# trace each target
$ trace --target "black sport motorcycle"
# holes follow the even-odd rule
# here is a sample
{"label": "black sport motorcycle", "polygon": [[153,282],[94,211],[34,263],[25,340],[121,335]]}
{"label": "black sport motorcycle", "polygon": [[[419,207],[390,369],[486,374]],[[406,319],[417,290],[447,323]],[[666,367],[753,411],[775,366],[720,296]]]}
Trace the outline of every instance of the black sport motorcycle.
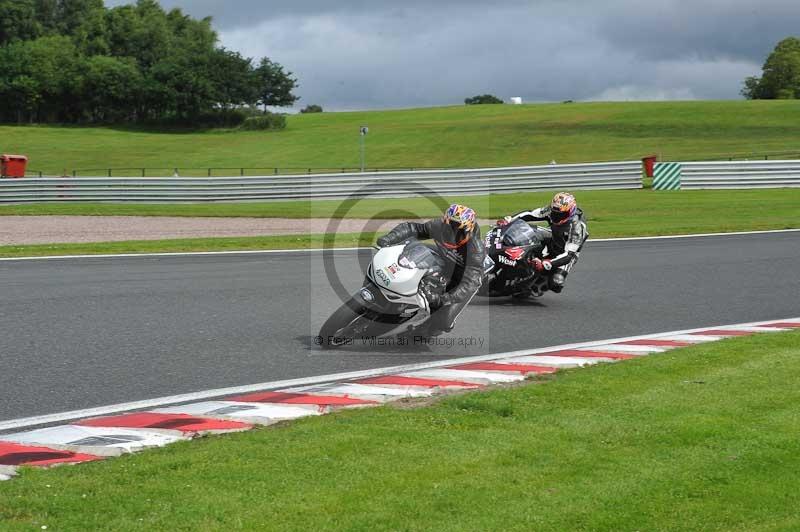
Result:
{"label": "black sport motorcycle", "polygon": [[553,235],[548,228],[530,225],[523,220],[519,219],[507,224],[499,224],[491,228],[487,233],[484,240],[486,255],[484,266],[484,279],[478,295],[493,297],[510,296],[520,298],[541,296],[548,288],[547,276],[534,270],[531,261],[535,258],[542,259],[546,257],[546,243]]}

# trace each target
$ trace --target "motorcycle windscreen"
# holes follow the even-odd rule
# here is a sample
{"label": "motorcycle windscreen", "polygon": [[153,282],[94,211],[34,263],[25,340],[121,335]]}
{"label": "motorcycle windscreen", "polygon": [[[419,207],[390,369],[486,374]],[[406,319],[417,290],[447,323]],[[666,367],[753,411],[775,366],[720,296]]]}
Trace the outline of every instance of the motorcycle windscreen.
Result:
{"label": "motorcycle windscreen", "polygon": [[437,252],[420,242],[415,241],[408,243],[400,257],[400,266],[412,265],[414,267],[441,274],[445,272],[446,266],[446,262]]}
{"label": "motorcycle windscreen", "polygon": [[503,236],[503,244],[507,246],[524,246],[530,244],[538,239],[537,231],[526,222],[524,220],[518,219],[511,223],[506,229]]}

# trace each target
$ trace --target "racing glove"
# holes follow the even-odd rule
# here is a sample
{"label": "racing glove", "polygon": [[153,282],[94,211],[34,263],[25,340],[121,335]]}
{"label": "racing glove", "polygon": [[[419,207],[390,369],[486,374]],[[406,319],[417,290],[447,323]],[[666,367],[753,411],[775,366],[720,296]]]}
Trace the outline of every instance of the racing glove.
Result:
{"label": "racing glove", "polygon": [[376,243],[378,247],[382,248],[391,245],[391,242],[388,236],[388,234],[377,239]]}
{"label": "racing glove", "polygon": [[497,220],[496,225],[501,227],[507,225],[511,222],[511,216],[505,216],[504,218],[500,219]]}
{"label": "racing glove", "polygon": [[552,265],[551,261],[547,260],[542,260],[538,258],[534,258],[531,262],[535,271],[540,272],[544,271],[548,271],[548,272],[552,270]]}
{"label": "racing glove", "polygon": [[423,286],[420,290],[428,302],[431,312],[433,313],[447,303],[447,294],[442,295],[433,290],[432,290],[430,286]]}

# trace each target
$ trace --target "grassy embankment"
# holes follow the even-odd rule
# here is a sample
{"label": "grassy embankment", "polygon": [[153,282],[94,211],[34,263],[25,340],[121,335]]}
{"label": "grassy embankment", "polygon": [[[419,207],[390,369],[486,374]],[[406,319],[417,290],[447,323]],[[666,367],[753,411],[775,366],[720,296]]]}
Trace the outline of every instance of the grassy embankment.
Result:
{"label": "grassy embankment", "polygon": [[444,530],[789,530],[800,528],[800,437],[797,405],[800,400],[800,331],[734,339],[669,352],[622,363],[560,372],[543,383],[446,398],[431,406],[414,409],[393,406],[347,412],[229,436],[215,437],[103,462],[45,471],[26,470],[19,479],[0,485],[0,524],[5,531],[47,527],[51,530],[138,529]]}
{"label": "grassy embankment", "polygon": [[796,140],[800,118],[800,101],[701,101],[693,102],[651,102],[547,104],[515,106],[461,106],[407,110],[291,115],[287,129],[280,132],[198,131],[151,131],[136,129],[69,127],[22,127],[0,126],[3,153],[26,153],[31,159],[31,168],[55,175],[75,169],[100,169],[113,167],[160,168],[163,175],[172,175],[171,168],[195,169],[195,175],[206,175],[203,168],[280,167],[359,167],[359,125],[368,124],[367,157],[368,167],[477,167],[540,164],[555,160],[561,163],[635,159],[653,152],[672,160],[724,157],[740,154],[799,151]]}

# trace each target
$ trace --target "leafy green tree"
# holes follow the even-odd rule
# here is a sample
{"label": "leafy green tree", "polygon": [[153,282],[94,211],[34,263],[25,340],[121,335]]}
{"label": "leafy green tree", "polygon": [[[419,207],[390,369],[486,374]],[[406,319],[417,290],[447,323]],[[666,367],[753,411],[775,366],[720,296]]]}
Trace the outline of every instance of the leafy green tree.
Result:
{"label": "leafy green tree", "polygon": [[107,9],[101,0],[0,0],[0,120],[54,122],[163,121],[186,124],[238,124],[246,118],[246,111],[259,105],[278,106],[292,105],[298,98],[291,93],[298,83],[281,65],[265,58],[255,67],[252,59],[220,47],[210,18],[194,19],[176,8],[166,12],[156,0],[138,0],[134,3]]}
{"label": "leafy green tree", "polygon": [[86,113],[91,121],[108,122],[113,122],[133,119],[136,109],[131,103],[138,99],[141,89],[142,81],[140,72],[133,58],[117,58],[99,55],[89,58],[86,64],[83,88],[85,97]]}
{"label": "leafy green tree", "polygon": [[790,37],[779,42],[773,51],[765,61],[761,78],[753,77],[748,77],[744,82],[742,93],[747,99],[789,99],[800,98],[800,38]]}
{"label": "leafy green tree", "polygon": [[79,98],[78,92],[81,82],[81,58],[77,53],[73,43],[67,36],[41,37],[31,41],[18,41],[5,47],[2,57],[3,68],[0,73],[6,79],[4,84],[9,88],[12,111],[16,109],[16,121],[22,121],[22,116],[31,121],[55,121],[61,119],[76,119],[77,111],[75,105]]}
{"label": "leafy green tree", "polygon": [[107,21],[109,54],[118,57],[135,57],[141,68],[146,71],[168,56],[175,45],[175,38],[163,11],[156,3],[140,1],[137,5],[127,5],[112,9],[106,17]]}
{"label": "leafy green tree", "polygon": [[301,109],[300,113],[304,114],[311,113],[319,113],[323,112],[323,108],[319,105],[313,104],[311,104],[302,109]]}
{"label": "leafy green tree", "polygon": [[[204,59],[192,57],[188,54],[171,56],[157,63],[151,70],[149,78],[160,86],[159,91],[167,107],[163,109],[162,116],[166,118],[173,118],[185,123],[190,122],[192,118],[197,116],[204,110],[210,108],[213,103],[213,93],[214,87],[208,79],[202,75],[203,67],[199,64]],[[156,108],[159,103],[151,101],[151,105]]]}
{"label": "leafy green tree", "polygon": [[106,11],[101,1],[97,2],[86,3],[79,8],[75,7],[76,13],[70,13],[70,16],[78,19],[68,23],[76,26],[68,32],[61,31],[63,35],[70,35],[73,39],[80,52],[87,56],[100,55],[107,55],[110,50],[108,39],[108,29],[106,17]]}
{"label": "leafy green tree", "polygon": [[36,80],[26,75],[19,75],[7,83],[3,83],[4,89],[3,100],[9,106],[5,111],[11,116],[13,116],[17,123],[22,123],[26,121],[33,121],[34,114],[38,107],[41,101],[41,92],[40,87]]}
{"label": "leafy green tree", "polygon": [[94,13],[104,13],[105,8],[102,0],[58,0],[56,6],[57,21],[59,33],[63,35],[75,35],[77,31],[84,24],[86,20],[92,17]]}
{"label": "leafy green tree", "polygon": [[33,0],[0,0],[0,45],[6,44],[15,40],[27,40],[36,38],[42,34],[42,26],[37,20],[36,6]]}
{"label": "leafy green tree", "polygon": [[215,102],[224,109],[245,105],[255,102],[258,97],[258,92],[251,59],[242,57],[239,53],[223,49],[214,50],[210,58],[209,73],[215,88]]}
{"label": "leafy green tree", "polygon": [[740,92],[747,99],[762,99],[762,93],[760,87],[760,78],[754,76],[750,76],[745,79],[743,83],[743,87]]}
{"label": "leafy green tree", "polygon": [[491,104],[503,104],[504,102],[500,99],[493,95],[489,94],[482,95],[478,95],[470,98],[465,99],[465,104],[468,105]]}
{"label": "leafy green tree", "polygon": [[58,27],[59,17],[59,0],[35,0],[35,9],[37,19],[42,28],[43,35],[54,35],[59,33]]}
{"label": "leafy green tree", "polygon": [[285,72],[281,65],[272,61],[268,58],[263,58],[255,70],[255,77],[257,85],[258,104],[264,106],[264,112],[267,113],[267,106],[273,106],[280,107],[293,105],[299,98],[291,92],[298,87],[296,79],[292,78],[293,72]]}

